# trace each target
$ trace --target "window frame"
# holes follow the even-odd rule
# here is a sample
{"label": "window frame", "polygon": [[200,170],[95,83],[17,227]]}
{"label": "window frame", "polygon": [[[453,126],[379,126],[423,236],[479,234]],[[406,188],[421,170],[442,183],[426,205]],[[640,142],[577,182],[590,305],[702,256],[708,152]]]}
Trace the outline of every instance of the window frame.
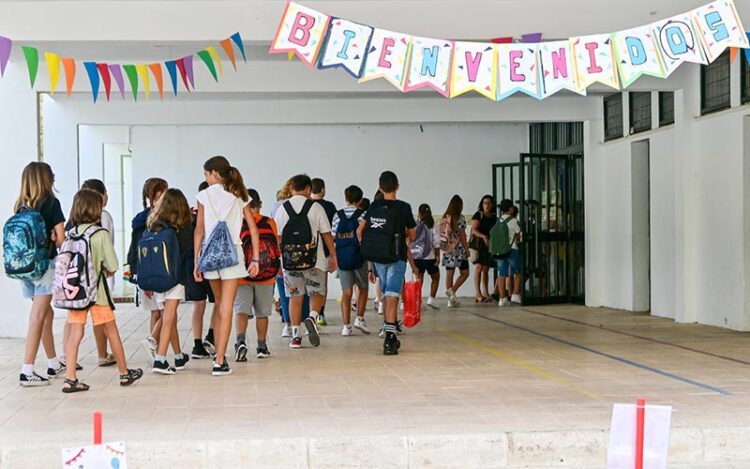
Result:
{"label": "window frame", "polygon": [[[629,92],[629,134],[632,135],[649,131],[653,129],[652,101],[652,96],[651,92]],[[647,121],[648,125],[642,125],[635,127],[638,122],[634,121],[635,111],[636,110],[634,105],[636,101],[642,98],[647,98],[645,107],[648,111],[648,117]]]}
{"label": "window frame", "polygon": [[[666,92],[659,92],[658,98],[659,102],[659,127],[663,127],[675,124],[675,112],[674,97],[675,93],[672,91]],[[672,101],[671,106],[671,115],[669,118],[665,118],[666,113],[664,111],[664,99],[666,96],[670,96]]]}
{"label": "window frame", "polygon": [[741,104],[745,104],[750,102],[750,64],[744,51],[740,51],[741,57],[741,65],[740,69],[741,73],[741,86],[740,90],[741,94]]}
{"label": "window frame", "polygon": [[[700,68],[700,95],[701,115],[705,115],[723,111],[731,108],[731,61],[729,55],[730,51],[728,49],[723,53],[712,63],[708,65],[702,65]],[[727,74],[725,79],[727,89],[726,98],[726,102],[709,106],[706,103],[706,74],[709,67],[723,65],[727,68]]]}
{"label": "window frame", "polygon": [[[623,92],[609,94],[603,98],[604,130],[604,141],[606,142],[624,138],[624,113]],[[612,100],[619,100],[619,107],[620,111],[619,120],[619,131],[617,134],[610,132],[609,119],[609,102]]]}

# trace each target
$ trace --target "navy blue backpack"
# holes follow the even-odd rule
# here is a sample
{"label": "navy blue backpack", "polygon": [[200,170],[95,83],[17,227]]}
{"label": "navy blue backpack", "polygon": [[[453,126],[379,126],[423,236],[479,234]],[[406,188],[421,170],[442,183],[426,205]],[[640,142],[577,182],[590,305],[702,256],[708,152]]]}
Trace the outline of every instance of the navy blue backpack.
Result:
{"label": "navy blue backpack", "polygon": [[145,291],[164,292],[171,290],[180,282],[182,272],[179,243],[174,229],[161,222],[162,229],[158,231],[147,230],[138,244],[138,268],[137,283],[140,289]]}
{"label": "navy blue backpack", "polygon": [[357,236],[357,230],[359,226],[359,219],[364,211],[357,209],[348,219],[343,209],[337,212],[339,219],[335,240],[336,251],[339,269],[346,271],[352,271],[361,268],[364,263],[364,259],[361,254],[360,249],[360,243]]}

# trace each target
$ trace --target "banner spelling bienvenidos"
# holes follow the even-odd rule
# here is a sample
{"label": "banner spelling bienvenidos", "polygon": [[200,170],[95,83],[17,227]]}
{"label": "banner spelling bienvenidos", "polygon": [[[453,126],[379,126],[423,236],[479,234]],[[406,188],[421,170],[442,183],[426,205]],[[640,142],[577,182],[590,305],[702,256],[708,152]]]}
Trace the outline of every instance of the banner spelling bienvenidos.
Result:
{"label": "banner spelling bienvenidos", "polygon": [[[293,2],[288,2],[269,53],[292,53],[311,67],[325,68],[342,67],[361,82],[384,78],[400,90],[406,92],[428,87],[449,98],[474,91],[497,102],[519,92],[541,100],[565,89],[585,96],[588,86],[599,83],[617,90],[626,88],[644,74],[665,79],[684,62],[703,64],[712,62],[728,48],[750,48],[748,38],[732,0],[718,0],[706,5],[668,19],[616,32],[584,35],[562,40],[541,42],[542,33],[524,35],[523,41],[469,42],[414,36],[333,17]],[[365,43],[364,56],[358,54]]]}

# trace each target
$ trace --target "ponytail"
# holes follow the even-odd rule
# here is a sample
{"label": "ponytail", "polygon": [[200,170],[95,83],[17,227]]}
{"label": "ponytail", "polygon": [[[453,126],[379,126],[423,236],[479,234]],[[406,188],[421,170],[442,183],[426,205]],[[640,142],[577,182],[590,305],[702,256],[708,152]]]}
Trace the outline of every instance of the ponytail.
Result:
{"label": "ponytail", "polygon": [[222,156],[215,156],[204,162],[204,171],[216,171],[221,179],[224,189],[246,202],[249,198],[248,192],[243,180],[241,173],[238,169],[230,165],[228,160]]}

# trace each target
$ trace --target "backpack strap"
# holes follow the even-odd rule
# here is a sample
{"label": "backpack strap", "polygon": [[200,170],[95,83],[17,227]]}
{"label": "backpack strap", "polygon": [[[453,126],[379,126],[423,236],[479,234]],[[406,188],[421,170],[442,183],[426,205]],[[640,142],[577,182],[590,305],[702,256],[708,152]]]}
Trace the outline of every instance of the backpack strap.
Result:
{"label": "backpack strap", "polygon": [[[100,271],[99,275],[98,282],[103,282],[104,286],[105,293],[109,305],[112,310],[115,310],[115,306],[113,301],[111,295],[108,284],[106,280],[106,276],[104,274],[105,270],[104,267],[104,263],[102,260],[100,267]],[[98,289],[98,283],[97,286]]]}
{"label": "backpack strap", "polygon": [[294,216],[298,215],[294,210],[289,200],[288,200],[284,202],[283,207],[287,213],[289,218],[291,218]]}
{"label": "backpack strap", "polygon": [[364,212],[364,211],[360,209],[356,209],[353,213],[351,217],[351,219],[358,220],[360,217]]}
{"label": "backpack strap", "polygon": [[345,210],[343,209],[341,209],[337,211],[336,214],[339,218],[339,220],[343,220],[347,218],[346,215]]}
{"label": "backpack strap", "polygon": [[310,210],[315,202],[311,199],[307,199],[304,204],[299,214],[301,216],[307,217],[308,214]]}

